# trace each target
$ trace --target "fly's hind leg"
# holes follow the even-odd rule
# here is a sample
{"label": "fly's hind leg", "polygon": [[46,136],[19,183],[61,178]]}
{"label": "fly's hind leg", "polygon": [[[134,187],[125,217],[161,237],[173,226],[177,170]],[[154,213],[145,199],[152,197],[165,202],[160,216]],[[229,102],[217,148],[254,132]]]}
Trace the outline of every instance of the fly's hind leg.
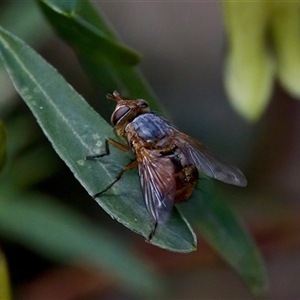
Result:
{"label": "fly's hind leg", "polygon": [[[120,143],[108,137],[105,141],[105,152],[101,154],[95,155],[86,156],[86,160],[96,160],[102,157],[110,154],[109,144],[110,144],[121,150],[125,152],[130,152],[130,148],[126,145]],[[105,189],[100,192],[93,195],[93,199],[100,196],[112,187],[117,181],[121,179],[122,176],[125,171],[136,167],[138,165],[136,160],[134,160],[123,168],[119,173],[114,181],[109,184]]]}
{"label": "fly's hind leg", "polygon": [[158,221],[156,221],[149,235],[146,240],[146,242],[149,242],[149,244],[156,231],[158,223],[156,222]]}
{"label": "fly's hind leg", "polygon": [[108,185],[105,189],[100,192],[93,195],[93,198],[99,197],[100,196],[108,190],[119,180],[120,180],[124,172],[133,168],[137,167],[138,164],[136,159],[127,165],[120,171],[115,180]]}

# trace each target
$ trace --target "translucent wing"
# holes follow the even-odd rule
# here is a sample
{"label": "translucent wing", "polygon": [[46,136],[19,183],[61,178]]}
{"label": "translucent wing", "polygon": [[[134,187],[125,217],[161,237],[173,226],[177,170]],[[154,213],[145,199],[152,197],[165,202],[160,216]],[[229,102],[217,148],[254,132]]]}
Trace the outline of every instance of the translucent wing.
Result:
{"label": "translucent wing", "polygon": [[176,183],[173,177],[173,166],[169,158],[165,157],[159,157],[155,156],[155,152],[151,153],[151,151],[144,151],[145,153],[139,157],[138,162],[139,162],[138,166],[140,181],[146,206],[149,212],[158,223],[161,224],[165,223],[169,217],[174,204],[174,197],[176,190]]}
{"label": "translucent wing", "polygon": [[180,148],[187,160],[190,164],[194,164],[198,169],[206,175],[226,183],[242,187],[247,185],[247,180],[242,172],[236,167],[229,164],[223,162],[214,156],[206,147],[190,137],[178,131],[176,132],[175,139],[175,144]]}

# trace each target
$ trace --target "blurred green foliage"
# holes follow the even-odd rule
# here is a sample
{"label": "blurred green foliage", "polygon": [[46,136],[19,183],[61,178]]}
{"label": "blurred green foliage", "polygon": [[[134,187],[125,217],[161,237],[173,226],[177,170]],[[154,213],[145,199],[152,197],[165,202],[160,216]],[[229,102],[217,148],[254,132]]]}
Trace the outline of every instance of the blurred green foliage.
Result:
{"label": "blurred green foliage", "polygon": [[[39,133],[35,134],[34,126],[23,115],[13,118],[8,112],[6,117],[8,126],[8,163],[1,177],[1,195],[0,232],[2,236],[29,247],[54,261],[66,262],[70,260],[83,261],[110,272],[112,276],[118,279],[123,287],[140,295],[155,295],[161,291],[162,278],[150,269],[147,262],[135,255],[127,244],[92,222],[72,208],[59,204],[56,198],[35,191],[35,185],[49,177],[57,171],[59,167],[49,148],[37,144]],[[38,54],[8,31],[1,28],[0,53],[17,91],[30,108],[56,151],[90,195],[94,194],[112,180],[119,170],[130,160],[130,156],[124,155],[113,149],[111,156],[98,163],[83,161],[86,155],[101,151],[105,137],[113,135],[111,127],[93,111],[91,107],[68,85],[61,75],[43,60]],[[102,96],[100,101],[107,101],[103,95],[116,89],[123,95],[132,98],[145,98],[155,110],[164,111],[136,65],[140,58],[136,53],[122,44],[102,16],[97,13],[88,1],[37,1],[45,15],[58,34],[70,44],[94,84],[100,87]],[[204,236],[222,256],[228,262],[237,270],[253,291],[259,293],[266,288],[266,277],[263,263],[252,239],[238,219],[223,202],[222,196],[210,192],[210,185],[208,185],[207,194],[208,199],[201,200],[201,193],[197,190],[190,202],[194,210],[194,216],[192,220]],[[144,207],[140,189],[131,189],[139,186],[137,172],[128,172],[112,190],[116,197],[108,194],[98,200],[100,205],[114,218],[137,233],[147,237],[154,223]],[[186,252],[195,250],[196,241],[193,231],[184,217],[175,210],[167,226],[159,228],[153,240],[154,244],[173,251]],[[35,27],[41,22],[38,18],[33,20]],[[208,201],[212,196],[217,201]],[[131,193],[128,201],[127,192]],[[99,113],[107,114],[104,110]],[[242,244],[243,251],[239,251]]]}
{"label": "blurred green foliage", "polygon": [[254,2],[238,1],[234,2],[227,1],[223,1],[223,9],[228,41],[228,51],[225,66],[224,80],[228,95],[233,107],[246,119],[253,122],[258,120],[267,107],[272,95],[275,77],[277,76],[283,87],[296,99],[300,99],[300,87],[299,83],[300,69],[300,4],[297,2],[258,1]]}

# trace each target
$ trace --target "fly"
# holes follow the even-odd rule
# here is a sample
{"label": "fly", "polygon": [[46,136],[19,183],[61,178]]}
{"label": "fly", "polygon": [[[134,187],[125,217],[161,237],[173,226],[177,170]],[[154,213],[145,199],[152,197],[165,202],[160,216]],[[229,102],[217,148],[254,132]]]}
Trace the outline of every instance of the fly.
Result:
{"label": "fly", "polygon": [[206,147],[194,139],[179,131],[172,125],[159,115],[151,111],[146,101],[141,99],[135,100],[124,100],[116,90],[112,94],[108,94],[107,98],[116,101],[116,107],[111,117],[111,123],[117,135],[124,138],[127,142],[127,146],[118,142],[110,138],[106,139],[105,148],[105,152],[99,155],[87,156],[87,159],[93,160],[110,154],[109,145],[112,145],[123,151],[132,152],[136,159],[124,167],[113,181],[102,191],[94,195],[94,198],[98,197],[111,188],[122,176],[125,171],[133,168],[138,167],[139,178],[145,204],[148,211],[152,216],[155,222],[152,230],[148,237],[149,242],[154,234],[158,225],[162,225],[166,223],[172,211],[174,204],[187,200],[193,192],[199,176],[198,170],[208,176],[221,181],[225,183],[243,187],[247,185],[247,180],[241,171],[236,167],[224,163],[215,157],[208,151]]}

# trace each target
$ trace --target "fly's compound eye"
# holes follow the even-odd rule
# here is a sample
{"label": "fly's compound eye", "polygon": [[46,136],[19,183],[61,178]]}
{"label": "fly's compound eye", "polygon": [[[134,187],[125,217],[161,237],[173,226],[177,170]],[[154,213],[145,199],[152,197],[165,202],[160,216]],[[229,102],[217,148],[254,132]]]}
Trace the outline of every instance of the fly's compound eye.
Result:
{"label": "fly's compound eye", "polygon": [[137,102],[138,106],[144,108],[148,108],[149,107],[147,102],[143,100],[137,100]]}
{"label": "fly's compound eye", "polygon": [[123,106],[121,107],[115,111],[114,112],[112,115],[111,120],[112,125],[114,126],[127,114],[130,110],[131,109],[127,106]]}

